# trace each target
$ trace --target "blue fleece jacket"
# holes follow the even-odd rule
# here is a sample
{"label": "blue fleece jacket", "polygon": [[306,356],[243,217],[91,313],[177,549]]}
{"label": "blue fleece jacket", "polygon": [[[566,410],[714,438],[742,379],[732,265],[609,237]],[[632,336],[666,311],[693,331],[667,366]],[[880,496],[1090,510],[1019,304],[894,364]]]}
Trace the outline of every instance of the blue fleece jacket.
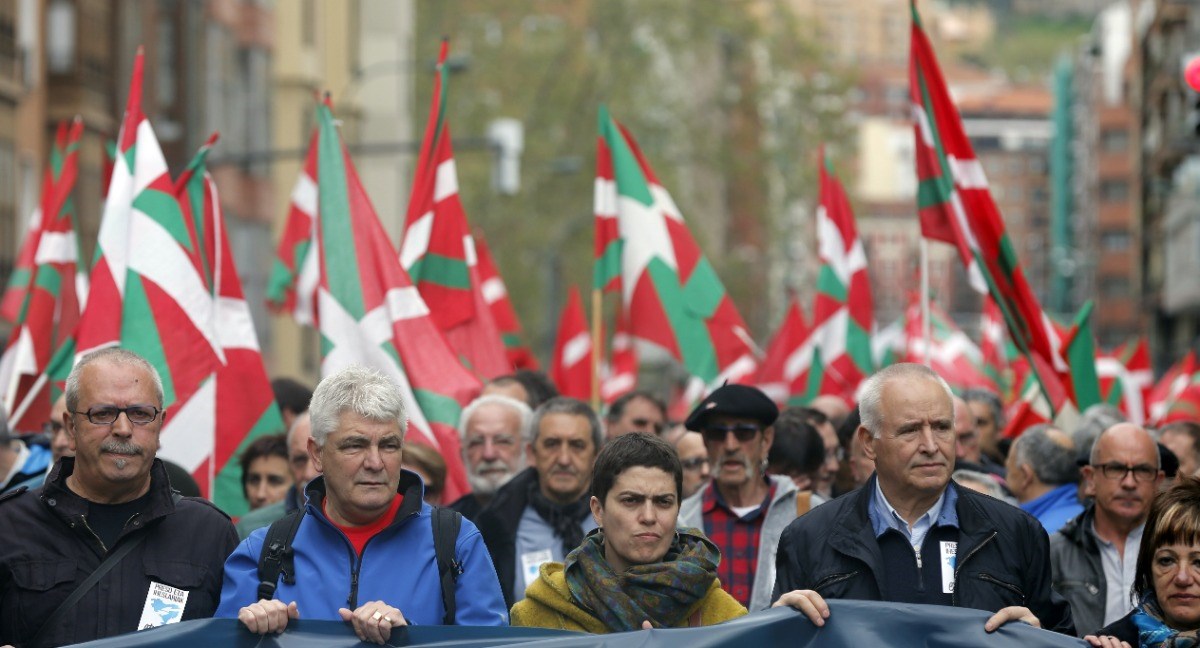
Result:
{"label": "blue fleece jacket", "polygon": [[[435,556],[430,506],[422,501],[423,486],[418,475],[403,470],[398,491],[405,497],[393,523],[368,541],[360,558],[355,552],[348,538],[327,519],[320,506],[326,492],[323,477],[316,478],[307,488],[308,502],[305,515],[293,543],[296,584],[288,586],[281,577],[274,598],[288,602],[296,601],[300,619],[339,620],[338,608],[354,608],[377,599],[400,609],[410,624],[441,625],[444,613],[439,576]],[[463,518],[456,545],[456,555],[464,570],[456,581],[456,623],[460,625],[499,626],[508,625],[508,614],[493,564],[475,524]],[[215,617],[235,618],[241,608],[257,601],[257,566],[267,529],[262,527],[243,540],[226,561],[221,598]]]}
{"label": "blue fleece jacket", "polygon": [[1082,513],[1084,509],[1077,496],[1077,484],[1063,484],[1039,497],[1024,503],[1020,507],[1039,520],[1049,535],[1053,535],[1057,531],[1068,521]]}

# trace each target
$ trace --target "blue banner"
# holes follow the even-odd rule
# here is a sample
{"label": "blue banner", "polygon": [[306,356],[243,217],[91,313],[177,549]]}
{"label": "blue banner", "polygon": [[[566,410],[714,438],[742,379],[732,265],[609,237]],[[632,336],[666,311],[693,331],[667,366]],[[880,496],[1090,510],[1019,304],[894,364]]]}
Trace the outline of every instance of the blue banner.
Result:
{"label": "blue banner", "polygon": [[[1083,641],[1013,621],[990,635],[982,629],[990,613],[960,608],[844,600],[829,602],[831,612],[824,628],[816,628],[807,618],[791,608],[770,609],[715,626],[700,628],[661,629],[605,635],[586,635],[570,631],[507,627],[415,626],[394,630],[388,645],[397,647],[434,645],[447,648],[482,648],[486,646],[527,646],[541,648],[564,648],[584,645],[609,648],[664,647],[704,648],[722,646],[788,646],[792,648],[831,648],[871,646],[921,646],[927,648],[958,648],[984,646],[1003,648],[1058,648],[1087,646]],[[211,619],[185,622],[77,645],[92,648],[212,648],[216,646],[238,648],[359,648],[370,645],[359,642],[347,624],[335,621],[291,621],[285,633],[263,637],[248,633],[236,619]]]}

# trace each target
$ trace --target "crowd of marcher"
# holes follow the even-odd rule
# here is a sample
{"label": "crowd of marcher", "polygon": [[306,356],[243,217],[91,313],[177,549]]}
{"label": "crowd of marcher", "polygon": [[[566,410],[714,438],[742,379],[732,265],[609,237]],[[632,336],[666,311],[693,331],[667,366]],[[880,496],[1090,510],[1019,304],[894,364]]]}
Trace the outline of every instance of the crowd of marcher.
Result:
{"label": "crowd of marcher", "polygon": [[243,493],[251,510],[235,522],[204,498],[185,471],[156,457],[164,419],[162,382],[150,362],[115,347],[86,355],[73,369],[40,444],[11,437],[0,413],[0,626],[0,644],[24,648],[70,644],[191,619],[234,617],[251,633],[280,633],[295,619],[342,620],[364,641],[382,643],[404,625],[532,626],[600,633],[711,625],[774,606],[792,606],[820,627],[829,621],[832,598],[954,606],[987,611],[986,632],[1013,621],[1084,638],[1093,646],[1200,646],[1200,425],[1183,421],[1154,431],[1128,422],[1105,406],[1085,412],[1074,430],[1034,425],[1011,441],[1000,438],[1005,416],[997,395],[973,389],[956,396],[937,374],[921,364],[893,364],[867,379],[853,405],[831,396],[782,410],[758,388],[729,384],[712,391],[681,423],[668,420],[666,404],[648,392],[631,392],[598,413],[586,403],[560,396],[542,373],[523,371],[493,380],[460,414],[460,447],[472,492],[453,502],[443,501],[448,467],[441,454],[411,439],[403,395],[393,382],[372,370],[352,368],[327,377],[312,391],[292,380],[274,382],[287,433],[256,438],[239,451]]}

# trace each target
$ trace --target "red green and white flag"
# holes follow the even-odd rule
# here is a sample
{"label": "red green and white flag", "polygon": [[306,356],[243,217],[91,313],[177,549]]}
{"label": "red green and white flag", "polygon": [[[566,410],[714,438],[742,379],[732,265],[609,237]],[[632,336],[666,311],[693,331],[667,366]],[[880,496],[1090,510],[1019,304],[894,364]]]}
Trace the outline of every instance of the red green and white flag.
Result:
{"label": "red green and white flag", "polygon": [[936,302],[931,301],[929,305],[931,323],[930,328],[931,343],[927,351],[924,334],[923,311],[919,295],[913,294],[906,312],[905,321],[906,346],[905,362],[926,363],[948,382],[952,388],[957,391],[973,388],[984,388],[997,393],[997,387],[984,370],[982,352],[966,334],[953,322]]}
{"label": "red green and white flag", "polygon": [[593,345],[578,288],[572,286],[569,291],[568,298],[560,317],[550,372],[551,377],[561,394],[584,401],[590,400],[592,388]]}
{"label": "red green and white flag", "polygon": [[1089,323],[1093,305],[1089,300],[1080,310],[1070,328],[1060,331],[1060,327],[1047,319],[1054,334],[1064,344],[1064,356],[1069,365],[1068,386],[1071,390],[1057,408],[1052,408],[1034,370],[1030,369],[1027,358],[1022,358],[1020,363],[1014,363],[1017,371],[1023,378],[1017,400],[1009,406],[1008,420],[1003,435],[1008,438],[1015,438],[1031,425],[1053,421],[1060,429],[1073,429],[1077,422],[1079,413],[1091,406],[1101,402],[1100,384],[1097,376],[1094,337]]}
{"label": "red green and white flag", "polygon": [[701,252],[669,193],[661,184],[629,133],[600,107],[595,192],[596,256],[594,279],[597,289],[620,290],[622,306],[629,315],[631,336],[657,346],[679,361],[698,385],[719,386],[723,381],[738,382],[753,376],[757,368],[756,348],[742,319],[711,264]]}
{"label": "red green and white flag", "polygon": [[638,358],[630,328],[629,318],[623,309],[618,306],[614,319],[616,323],[610,345],[608,362],[602,369],[602,378],[600,388],[601,401],[609,405],[621,396],[637,388]]}
{"label": "red green and white flag", "polygon": [[779,405],[786,405],[791,397],[803,394],[807,388],[808,374],[813,353],[812,329],[807,325],[797,298],[793,295],[778,329],[767,345],[764,357],[753,383]]}
{"label": "red green and white flag", "polygon": [[277,249],[266,291],[268,307],[274,311],[290,313],[297,322],[303,325],[316,326],[316,296],[320,273],[317,255],[312,253],[311,247],[316,237],[318,198],[317,172],[318,130],[314,128],[301,172],[291,192],[288,216]]}
{"label": "red green and white flag", "polygon": [[821,263],[813,312],[812,335],[814,346],[808,377],[808,384],[799,402],[806,403],[819,395],[833,395],[853,404],[859,384],[874,372],[871,342],[873,315],[867,261],[848,198],[822,149],[821,157],[819,205],[816,213],[818,253]]}
{"label": "red green and white flag", "polygon": [[140,354],[156,367],[162,378],[167,416],[160,438],[159,456],[189,469],[206,492],[210,482],[213,436],[193,427],[194,421],[216,417],[214,373],[225,358],[215,325],[217,313],[216,302],[204,279],[204,273],[190,220],[183,212],[158,143],[141,107],[143,59],[140,47],[135,62],[128,102],[118,140],[118,149],[100,226],[88,297],[74,337],[57,352],[47,373],[56,379],[67,372],[73,360],[95,349],[117,345]]}
{"label": "red green and white flag", "polygon": [[994,299],[989,295],[984,295],[980,327],[981,338],[980,347],[983,355],[984,371],[997,387],[997,393],[1005,403],[1011,400],[1014,380],[1011,364],[1016,355],[1015,349],[1008,337],[1002,314]]}
{"label": "red green and white flag", "polygon": [[[285,432],[285,426],[275,401],[233,255],[216,185],[206,170],[206,157],[216,139],[215,133],[200,151],[177,181],[176,188],[181,207],[192,228],[192,244],[207,286],[215,302],[215,330],[225,358],[216,370],[212,387],[215,411],[203,411],[199,408],[189,408],[176,415],[175,422],[188,426],[198,451],[209,450],[210,455],[205,461],[212,487],[206,489],[215,504],[232,516],[243,515],[248,509],[243,495],[239,457],[248,445],[261,436]],[[212,437],[205,448],[199,447],[198,438],[203,433]],[[181,420],[185,413],[194,415],[190,421]]]}
{"label": "red green and white flag", "polygon": [[400,261],[429,307],[434,320],[465,364],[482,378],[489,379],[512,371],[500,332],[483,292],[474,241],[458,193],[458,182],[450,130],[445,118],[445,77],[443,73],[449,42],[443,41],[435,76],[433,97],[422,147],[418,160],[400,248]]}
{"label": "red green and white flag", "polygon": [[[1200,382],[1200,362],[1198,362],[1194,351],[1190,351],[1187,355],[1169,369],[1152,388],[1148,401],[1148,407],[1152,423],[1158,427],[1177,420],[1200,420],[1200,416],[1189,412],[1187,393],[1195,383]],[[1182,398],[1183,404],[1178,403]]]}
{"label": "red green and white flag", "polygon": [[[306,298],[315,306],[312,315],[321,334],[322,375],[329,375],[352,365],[374,367],[395,381],[404,397],[409,417],[408,440],[434,447],[447,462],[445,497],[451,501],[469,492],[456,427],[461,409],[482,388],[478,379],[460,363],[435,322],[429,308],[398,261],[335,125],[328,102],[317,107],[318,131],[314,186],[313,236],[306,243],[292,247],[308,251],[296,263],[302,269],[312,262],[318,270],[314,294],[301,295],[297,285],[282,287],[297,291],[297,303]],[[303,231],[303,225],[288,224],[284,231]],[[311,217],[294,209],[289,218]]]}
{"label": "red green and white flag", "polygon": [[1108,354],[1104,354],[1097,358],[1096,365],[1102,398],[1105,403],[1116,406],[1135,424],[1142,425],[1149,419],[1148,400],[1154,383],[1147,341],[1143,336],[1133,343],[1123,344]]}
{"label": "red green and white flag", "polygon": [[79,141],[83,126],[81,119],[76,118],[69,128],[65,122],[60,124],[45,176],[40,207],[34,212],[36,224],[29,232],[24,244],[31,247],[32,272],[24,272],[24,285],[11,284],[6,297],[16,296],[20,298],[9,343],[0,357],[0,392],[10,428],[20,433],[38,433],[49,418],[52,402],[52,389],[44,375],[54,352],[72,333],[79,319],[82,299],[86,299],[86,277],[82,271],[74,225],[74,211],[70,197],[77,177]]}
{"label": "red green and white flag", "polygon": [[965,132],[960,115],[952,101],[933,50],[923,30],[914,2],[910,4],[912,20],[910,64],[910,93],[914,123],[918,180],[918,205],[922,234],[927,238],[956,245],[972,286],[979,292],[991,295],[997,302],[1011,336],[1021,353],[1026,356],[1052,411],[1057,411],[1071,395],[1069,368],[1063,354],[1065,350],[1027,282],[992,196],[982,167]]}
{"label": "red green and white flag", "polygon": [[488,305],[501,335],[509,361],[515,369],[538,369],[539,365],[532,351],[523,339],[522,329],[504,282],[500,274],[489,247],[480,233],[476,232],[474,238],[476,252],[478,256],[478,268],[481,291],[485,301]]}

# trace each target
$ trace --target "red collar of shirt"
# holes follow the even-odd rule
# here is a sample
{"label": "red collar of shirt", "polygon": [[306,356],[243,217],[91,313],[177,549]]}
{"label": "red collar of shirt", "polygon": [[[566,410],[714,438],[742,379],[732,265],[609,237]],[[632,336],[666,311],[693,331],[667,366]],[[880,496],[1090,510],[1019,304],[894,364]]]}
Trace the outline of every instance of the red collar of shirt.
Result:
{"label": "red collar of shirt", "polygon": [[332,524],[346,535],[358,555],[362,554],[363,548],[370,539],[385,528],[393,521],[398,510],[403,502],[403,495],[398,493],[394,498],[387,512],[371,523],[360,526],[344,526],[335,522],[329,517],[327,509],[327,498],[322,501],[322,511]]}

